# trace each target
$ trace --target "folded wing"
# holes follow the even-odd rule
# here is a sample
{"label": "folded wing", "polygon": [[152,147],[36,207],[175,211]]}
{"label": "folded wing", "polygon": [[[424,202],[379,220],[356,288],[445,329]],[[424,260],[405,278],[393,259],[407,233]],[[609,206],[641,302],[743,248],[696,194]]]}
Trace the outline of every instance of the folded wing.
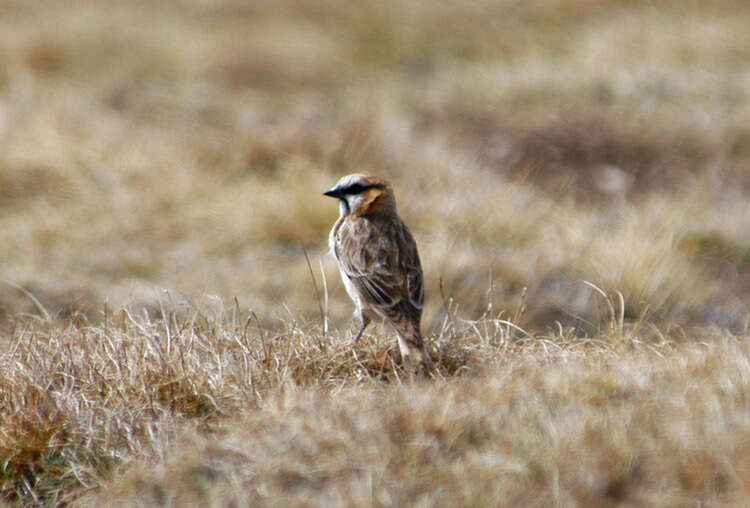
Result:
{"label": "folded wing", "polygon": [[418,327],[424,300],[424,292],[421,266],[415,242],[410,233],[402,221],[359,221],[342,224],[337,236],[335,249],[343,271],[359,291],[362,296],[373,309],[391,320],[396,326],[405,319]]}

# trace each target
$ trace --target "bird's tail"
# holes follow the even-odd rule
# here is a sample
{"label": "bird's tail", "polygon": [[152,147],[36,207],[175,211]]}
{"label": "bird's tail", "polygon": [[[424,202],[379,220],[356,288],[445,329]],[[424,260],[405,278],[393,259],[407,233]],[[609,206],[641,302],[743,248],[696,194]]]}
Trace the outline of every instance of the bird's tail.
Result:
{"label": "bird's tail", "polygon": [[434,364],[428,352],[425,347],[423,338],[418,330],[409,334],[399,334],[398,338],[399,346],[404,363],[414,365],[419,370],[423,370],[427,373],[432,372],[434,368]]}

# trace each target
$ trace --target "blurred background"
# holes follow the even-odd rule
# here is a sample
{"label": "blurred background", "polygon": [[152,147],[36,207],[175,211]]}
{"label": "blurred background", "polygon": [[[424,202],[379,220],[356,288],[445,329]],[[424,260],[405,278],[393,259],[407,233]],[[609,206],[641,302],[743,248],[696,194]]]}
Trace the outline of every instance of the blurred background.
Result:
{"label": "blurred background", "polygon": [[302,247],[307,250],[321,298],[326,277],[333,325],[347,327],[352,309],[326,248],[327,232],[337,216],[337,204],[320,194],[344,174],[361,171],[393,180],[400,210],[419,243],[427,285],[426,331],[442,320],[445,300],[452,298],[461,316],[517,315],[522,326],[535,330],[571,325],[588,334],[610,317],[604,298],[586,280],[610,295],[622,292],[626,318],[679,326],[686,331],[713,325],[739,332],[747,327],[750,273],[750,8],[744,0],[663,0],[399,1],[361,2],[342,0],[221,1],[3,1],[0,19],[0,320],[9,323],[18,312],[38,314],[40,305],[55,318],[101,319],[104,305],[141,307],[156,312],[165,300],[176,306],[236,302],[270,325],[286,318],[319,320],[319,304]]}

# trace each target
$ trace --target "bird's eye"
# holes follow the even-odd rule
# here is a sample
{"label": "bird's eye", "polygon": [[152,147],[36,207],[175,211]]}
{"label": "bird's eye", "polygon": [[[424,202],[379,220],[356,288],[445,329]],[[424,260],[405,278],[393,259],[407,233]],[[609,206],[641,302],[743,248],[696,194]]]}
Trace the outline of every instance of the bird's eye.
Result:
{"label": "bird's eye", "polygon": [[347,194],[359,194],[372,187],[371,185],[368,185],[360,183],[355,183],[345,188],[346,195]]}

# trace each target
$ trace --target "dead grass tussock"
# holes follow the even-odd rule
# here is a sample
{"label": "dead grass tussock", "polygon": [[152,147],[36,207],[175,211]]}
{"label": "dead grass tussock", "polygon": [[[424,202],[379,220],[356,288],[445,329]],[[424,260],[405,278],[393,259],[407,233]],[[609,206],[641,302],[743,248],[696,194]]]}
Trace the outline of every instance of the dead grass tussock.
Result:
{"label": "dead grass tussock", "polygon": [[[572,329],[548,335],[530,335],[501,314],[468,321],[457,317],[455,305],[448,302],[447,316],[432,334],[431,347],[439,369],[430,380],[415,381],[403,370],[390,338],[368,334],[354,349],[339,332],[325,334],[318,323],[304,323],[290,316],[269,329],[239,308],[210,301],[187,306],[171,304],[155,314],[105,308],[101,325],[91,325],[83,314],[63,324],[40,317],[17,318],[2,338],[2,405],[9,416],[2,423],[2,497],[10,502],[143,503],[298,503],[307,497],[317,504],[430,502],[445,505],[483,500],[496,504],[500,491],[539,506],[553,501],[594,502],[621,499],[657,500],[666,482],[680,499],[731,500],[743,488],[730,471],[749,467],[733,450],[747,424],[741,415],[749,387],[744,371],[750,356],[743,339],[725,335],[679,346],[668,336],[652,334],[645,323],[627,324],[616,298],[609,300],[611,323],[599,336],[578,339]],[[465,474],[476,475],[476,482],[465,483]]]}
{"label": "dead grass tussock", "polygon": [[92,489],[125,458],[139,456],[155,458],[165,451],[170,434],[186,421],[198,421],[205,428],[243,408],[259,407],[273,392],[308,386],[331,390],[362,383],[395,380],[404,375],[388,345],[365,341],[354,351],[337,335],[323,336],[317,327],[289,321],[277,330],[260,329],[252,316],[241,319],[236,309],[204,314],[196,310],[172,311],[154,320],[146,313],[140,316],[124,309],[111,316],[106,308],[103,325],[89,325],[83,314],[63,325],[40,318],[16,318],[2,340],[2,406],[6,415],[2,427],[2,490],[4,499],[59,503],[82,489]]}
{"label": "dead grass tussock", "polygon": [[[502,334],[492,339],[481,330],[495,326],[493,320],[455,323],[466,328],[452,335],[451,347],[481,355],[480,368],[471,375],[446,376],[427,382],[397,383],[393,364],[385,366],[386,377],[351,375],[358,370],[355,356],[377,360],[364,346],[353,353],[311,332],[286,334],[286,346],[267,339],[262,346],[253,341],[232,346],[241,361],[223,363],[225,386],[255,370],[264,346],[278,366],[272,379],[243,385],[245,396],[214,399],[231,417],[191,415],[193,423],[172,437],[160,456],[145,454],[132,467],[77,503],[90,506],[100,502],[184,505],[206,503],[357,505],[420,503],[446,505],[523,503],[538,506],[556,502],[586,504],[686,502],[695,500],[740,505],[747,487],[742,479],[749,468],[742,447],[750,427],[743,410],[750,387],[745,373],[750,355],[743,338],[726,337],[680,346],[642,342],[628,332],[615,343],[544,336],[519,341]],[[309,368],[320,361],[340,368],[318,370]],[[323,354],[306,340],[317,340],[327,348]],[[217,364],[203,361],[203,368],[210,372]],[[212,399],[222,388],[212,385]]]}

